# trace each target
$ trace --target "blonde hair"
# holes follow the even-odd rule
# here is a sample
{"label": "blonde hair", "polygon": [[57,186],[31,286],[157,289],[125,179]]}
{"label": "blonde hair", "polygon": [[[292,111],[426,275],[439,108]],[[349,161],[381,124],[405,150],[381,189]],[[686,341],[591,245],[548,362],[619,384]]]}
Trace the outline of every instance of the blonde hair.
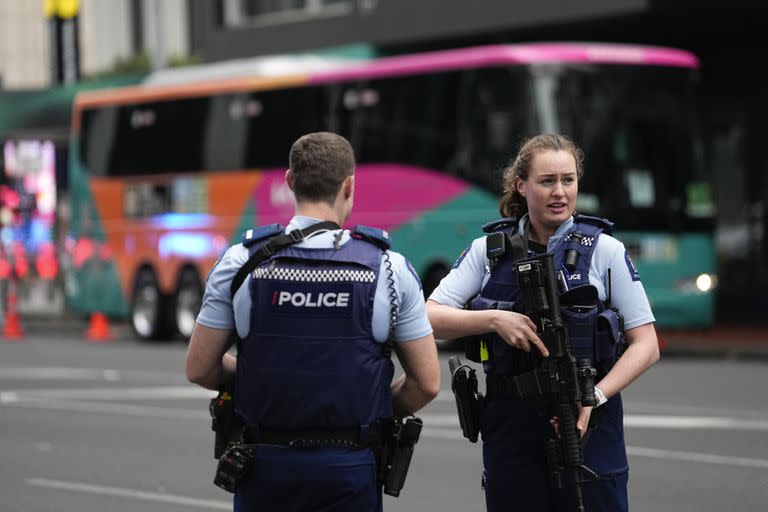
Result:
{"label": "blonde hair", "polygon": [[524,197],[517,192],[516,177],[523,181],[527,180],[533,159],[538,152],[551,151],[567,151],[572,154],[576,163],[577,175],[579,179],[583,176],[583,151],[570,139],[564,135],[546,133],[537,135],[531,138],[524,140],[515,159],[511,163],[503,172],[503,189],[499,204],[499,211],[502,217],[518,217],[527,212],[527,203]]}

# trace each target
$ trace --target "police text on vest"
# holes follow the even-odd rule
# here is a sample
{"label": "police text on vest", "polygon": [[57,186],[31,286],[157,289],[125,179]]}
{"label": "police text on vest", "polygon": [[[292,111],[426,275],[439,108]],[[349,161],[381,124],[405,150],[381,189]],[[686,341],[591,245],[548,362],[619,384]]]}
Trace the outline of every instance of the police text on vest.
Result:
{"label": "police text on vest", "polygon": [[331,292],[327,293],[300,292],[276,291],[272,301],[279,306],[289,303],[295,307],[347,307],[349,304],[349,297],[350,293],[346,292],[340,293]]}

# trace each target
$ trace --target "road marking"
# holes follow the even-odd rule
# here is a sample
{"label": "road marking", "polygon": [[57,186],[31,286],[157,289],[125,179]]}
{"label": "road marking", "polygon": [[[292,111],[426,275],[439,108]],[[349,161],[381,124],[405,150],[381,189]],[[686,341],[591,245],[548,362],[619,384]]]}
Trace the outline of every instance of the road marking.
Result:
{"label": "road marking", "polygon": [[[695,429],[768,431],[768,419],[742,419],[722,417],[641,415],[629,414],[624,416],[624,426],[630,428],[663,429],[683,429],[688,430]],[[426,427],[459,427],[457,414],[427,414],[418,414],[422,419]]]}
{"label": "road marking", "polygon": [[645,457],[668,460],[725,465],[763,469],[768,469],[768,460],[727,456],[694,452],[674,451],[641,447],[627,446],[627,452],[629,456]]}
{"label": "road marking", "polygon": [[[181,505],[200,508],[223,510],[231,510],[232,502],[205,500],[170,494],[164,494],[131,489],[97,485],[78,482],[70,482],[40,478],[26,478],[25,483],[33,487],[38,487],[90,494],[112,496],[138,500]],[[628,455],[636,457],[644,457],[665,460],[722,465],[762,469],[768,469],[768,460],[725,456],[702,453],[665,450],[628,446],[627,451]],[[440,437],[447,439],[453,439],[456,437],[448,437],[448,433],[436,431]]]}
{"label": "road marking", "polygon": [[233,503],[229,502],[197,499],[188,497],[169,494],[164,494],[123,488],[104,486],[75,482],[70,482],[40,478],[28,478],[24,480],[29,486],[39,487],[91,494],[113,496],[146,501],[175,504],[199,508],[225,510],[232,510]]}
{"label": "road marking", "polygon": [[59,400],[55,401],[41,399],[6,403],[3,405],[16,407],[67,412],[75,412],[98,413],[169,419],[196,420],[211,419],[207,406],[196,409],[187,409],[153,406],[144,406],[121,404],[68,400]]}
{"label": "road marking", "polygon": [[639,415],[630,414],[624,417],[624,427],[638,428],[681,429],[687,430],[694,429],[750,430],[759,431],[768,431],[768,420],[746,419],[742,419],[723,417],[681,416]]}
{"label": "road marking", "polygon": [[[180,399],[207,399],[213,396],[212,392],[191,386],[168,386],[164,387],[129,388],[121,389],[64,389],[9,391],[0,392],[0,405],[64,411],[101,413],[173,419],[193,419],[208,418],[207,408],[193,409],[172,408],[157,406],[143,406],[115,403],[114,401]],[[727,417],[705,416],[672,416],[627,414],[624,418],[625,428],[684,430],[723,430],[768,431],[768,419],[746,419]],[[442,414],[424,413],[419,414],[428,428],[458,428],[458,419],[455,413]]]}
{"label": "road marking", "polygon": [[119,400],[123,401],[130,400],[179,399],[209,399],[216,396],[216,392],[207,390],[190,384],[185,386],[167,386],[120,388],[92,388],[19,390],[0,392],[0,403],[13,401],[51,399],[100,400]]}
{"label": "road marking", "polygon": [[63,367],[40,367],[18,368],[2,367],[0,370],[0,379],[12,380],[96,380],[117,381],[121,379],[121,374],[120,370],[108,369],[75,368]]}

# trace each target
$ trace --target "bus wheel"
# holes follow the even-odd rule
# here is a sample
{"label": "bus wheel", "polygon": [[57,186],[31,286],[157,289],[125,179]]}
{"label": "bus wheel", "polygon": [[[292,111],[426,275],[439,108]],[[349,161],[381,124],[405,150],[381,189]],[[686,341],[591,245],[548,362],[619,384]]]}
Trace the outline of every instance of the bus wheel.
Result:
{"label": "bus wheel", "polygon": [[150,269],[144,269],[139,272],[135,283],[131,306],[131,321],[133,330],[137,337],[143,340],[151,340],[168,339],[171,331],[167,328],[168,322],[166,307],[166,300],[159,289],[154,272]]}
{"label": "bus wheel", "polygon": [[196,271],[187,268],[181,275],[175,299],[175,318],[177,331],[186,339],[190,337],[195,324],[196,318],[202,304],[203,291],[200,279]]}

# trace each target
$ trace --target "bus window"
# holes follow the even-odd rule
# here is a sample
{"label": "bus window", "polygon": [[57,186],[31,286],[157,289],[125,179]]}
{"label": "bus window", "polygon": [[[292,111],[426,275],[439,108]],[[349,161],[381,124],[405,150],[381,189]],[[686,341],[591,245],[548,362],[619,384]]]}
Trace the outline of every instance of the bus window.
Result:
{"label": "bus window", "polygon": [[344,101],[347,109],[356,109],[354,125],[357,132],[355,139],[358,144],[359,158],[371,162],[399,162],[442,171],[456,150],[457,117],[455,107],[459,84],[459,73],[439,74],[403,77],[396,80],[375,80],[345,92]]}
{"label": "bus window", "polygon": [[263,113],[263,106],[259,100],[251,98],[249,93],[236,93],[216,96],[212,98],[208,119],[206,124],[205,143],[203,158],[203,168],[210,170],[227,170],[242,169],[244,165],[244,160],[248,150],[248,126]]}
{"label": "bus window", "polygon": [[325,129],[324,122],[328,108],[323,91],[321,87],[307,87],[262,92],[258,91],[251,94],[250,101],[257,102],[260,107],[260,114],[250,118],[248,124],[248,136],[245,157],[244,168],[282,167],[286,165],[291,143],[304,134]]}
{"label": "bus window", "polygon": [[193,98],[163,102],[136,104],[85,111],[83,117],[83,133],[85,137],[82,153],[87,169],[96,175],[119,176],[144,175],[158,173],[198,171],[202,169],[202,155],[209,100],[205,98]]}
{"label": "bus window", "polygon": [[496,193],[500,192],[502,170],[516,153],[523,139],[535,135],[535,123],[530,97],[530,78],[524,68],[486,68],[473,71],[470,76],[469,96],[469,104],[467,112],[468,127],[472,140],[472,163],[466,176],[460,176],[473,183]]}

